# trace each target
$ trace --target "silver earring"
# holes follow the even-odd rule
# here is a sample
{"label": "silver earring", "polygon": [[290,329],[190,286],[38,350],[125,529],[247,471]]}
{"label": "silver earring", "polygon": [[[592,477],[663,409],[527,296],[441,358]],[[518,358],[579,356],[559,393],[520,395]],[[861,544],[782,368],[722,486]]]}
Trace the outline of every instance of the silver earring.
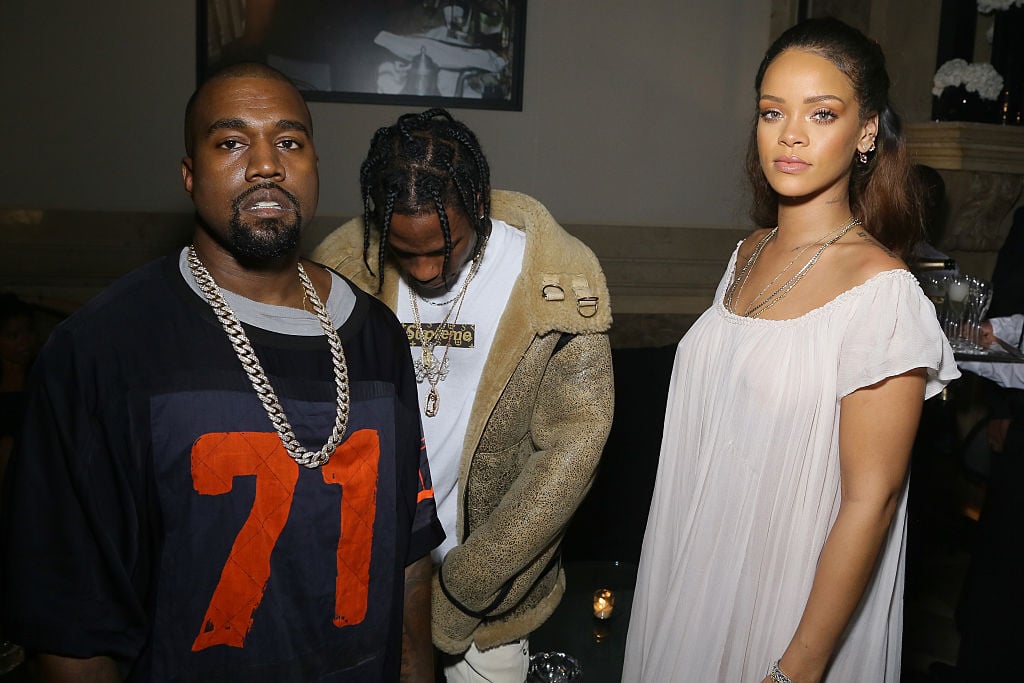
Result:
{"label": "silver earring", "polygon": [[857,159],[860,164],[866,164],[868,160],[866,153],[858,150],[856,154]]}

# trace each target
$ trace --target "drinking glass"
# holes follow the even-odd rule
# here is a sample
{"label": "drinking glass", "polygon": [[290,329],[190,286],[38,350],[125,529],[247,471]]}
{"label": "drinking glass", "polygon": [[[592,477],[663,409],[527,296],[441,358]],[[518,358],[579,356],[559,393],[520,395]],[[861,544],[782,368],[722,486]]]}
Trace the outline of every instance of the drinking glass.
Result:
{"label": "drinking glass", "polygon": [[980,344],[981,330],[981,324],[985,319],[986,314],[992,299],[993,291],[990,283],[979,278],[969,277],[969,295],[964,326],[967,332],[967,341],[971,351],[978,352],[988,351]]}
{"label": "drinking glass", "polygon": [[582,668],[579,662],[573,656],[560,652],[543,652],[531,655],[527,683],[568,683],[582,680]]}
{"label": "drinking glass", "polygon": [[925,294],[932,302],[935,307],[937,316],[941,316],[943,312],[950,277],[950,273],[924,272],[918,275],[920,284]]}
{"label": "drinking glass", "polygon": [[967,311],[970,292],[970,284],[967,277],[960,275],[952,275],[949,280],[946,295],[943,328],[949,342],[954,351],[963,351],[969,349],[969,343],[964,333],[964,322]]}

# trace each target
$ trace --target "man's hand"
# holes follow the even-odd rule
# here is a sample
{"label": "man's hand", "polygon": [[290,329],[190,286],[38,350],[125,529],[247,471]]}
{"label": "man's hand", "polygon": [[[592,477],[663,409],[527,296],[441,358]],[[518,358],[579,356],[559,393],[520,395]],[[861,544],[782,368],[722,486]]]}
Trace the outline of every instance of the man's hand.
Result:
{"label": "man's hand", "polygon": [[992,324],[989,320],[985,320],[980,323],[980,328],[979,343],[983,348],[987,348],[992,345],[997,343],[997,339],[994,334]]}
{"label": "man's hand", "polygon": [[990,419],[987,426],[987,442],[990,450],[995,453],[1002,453],[1004,446],[1010,423],[1010,419]]}
{"label": "man's hand", "polygon": [[430,601],[432,570],[431,556],[428,554],[405,569],[405,596],[404,600],[401,681],[405,683],[434,683],[434,658],[431,638]]}
{"label": "man's hand", "polygon": [[83,659],[46,654],[39,654],[37,658],[39,674],[39,680],[43,683],[120,683],[122,679],[113,659],[106,657],[95,657]]}

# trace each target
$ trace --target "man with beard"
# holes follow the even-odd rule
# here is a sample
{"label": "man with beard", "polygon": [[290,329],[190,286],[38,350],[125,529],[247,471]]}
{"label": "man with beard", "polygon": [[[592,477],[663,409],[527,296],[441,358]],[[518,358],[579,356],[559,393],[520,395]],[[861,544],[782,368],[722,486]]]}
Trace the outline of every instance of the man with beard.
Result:
{"label": "man with beard", "polygon": [[186,110],[183,180],[197,211],[192,245],[124,277],[56,329],[38,361],[22,442],[10,466],[11,500],[3,531],[2,590],[5,633],[35,653],[47,681],[376,681],[434,679],[429,626],[430,551],[441,539],[423,446],[412,367],[402,330],[388,309],[321,266],[298,258],[298,238],[316,210],[319,176],[309,111],[286,77],[262,64],[240,64],[218,72],[195,92]]}

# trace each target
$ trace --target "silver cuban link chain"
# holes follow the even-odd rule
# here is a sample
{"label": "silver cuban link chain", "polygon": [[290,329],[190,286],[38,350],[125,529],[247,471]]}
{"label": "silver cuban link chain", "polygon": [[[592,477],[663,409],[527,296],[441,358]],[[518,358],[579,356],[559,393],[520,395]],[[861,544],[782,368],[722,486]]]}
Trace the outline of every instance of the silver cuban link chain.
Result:
{"label": "silver cuban link chain", "polygon": [[347,428],[350,403],[348,369],[341,341],[326,309],[316,293],[302,265],[298,264],[299,279],[327,338],[331,352],[335,387],[337,392],[335,421],[332,432],[323,447],[316,451],[309,451],[300,444],[240,322],[228,304],[212,276],[197,256],[194,246],[189,245],[187,263],[207,301],[215,313],[269,418],[289,455],[298,463],[308,468],[315,468],[327,462],[343,439]]}

